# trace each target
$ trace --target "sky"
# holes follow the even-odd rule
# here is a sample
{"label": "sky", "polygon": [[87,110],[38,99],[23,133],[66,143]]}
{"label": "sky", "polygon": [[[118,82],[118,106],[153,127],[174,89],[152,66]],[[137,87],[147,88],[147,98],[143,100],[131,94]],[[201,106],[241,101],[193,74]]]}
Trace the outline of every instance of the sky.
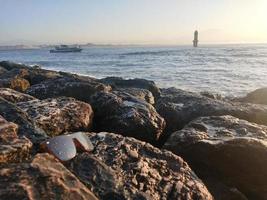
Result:
{"label": "sky", "polygon": [[267,0],[0,0],[0,45],[31,44],[87,43],[110,44],[155,44],[166,45],[192,44],[194,30],[198,29],[200,43],[206,44],[229,43],[267,43]]}

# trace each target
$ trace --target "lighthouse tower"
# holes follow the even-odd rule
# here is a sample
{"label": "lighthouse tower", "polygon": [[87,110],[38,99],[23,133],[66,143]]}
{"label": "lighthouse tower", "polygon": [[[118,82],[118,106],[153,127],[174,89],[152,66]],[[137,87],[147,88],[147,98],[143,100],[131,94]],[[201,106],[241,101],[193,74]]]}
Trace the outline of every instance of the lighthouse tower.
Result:
{"label": "lighthouse tower", "polygon": [[193,46],[196,47],[198,46],[198,32],[197,29],[194,33],[194,35]]}

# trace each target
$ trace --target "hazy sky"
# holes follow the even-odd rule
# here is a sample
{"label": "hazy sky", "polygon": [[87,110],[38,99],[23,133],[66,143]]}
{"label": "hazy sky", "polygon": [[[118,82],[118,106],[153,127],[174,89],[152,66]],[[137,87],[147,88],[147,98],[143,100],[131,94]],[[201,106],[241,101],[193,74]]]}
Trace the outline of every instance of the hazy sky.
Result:
{"label": "hazy sky", "polygon": [[139,44],[191,44],[194,30],[199,29],[200,42],[205,43],[241,43],[245,42],[252,43],[267,42],[267,0],[0,0],[0,44],[8,44],[29,43],[33,44],[48,43],[85,43],[89,42],[96,43]]}

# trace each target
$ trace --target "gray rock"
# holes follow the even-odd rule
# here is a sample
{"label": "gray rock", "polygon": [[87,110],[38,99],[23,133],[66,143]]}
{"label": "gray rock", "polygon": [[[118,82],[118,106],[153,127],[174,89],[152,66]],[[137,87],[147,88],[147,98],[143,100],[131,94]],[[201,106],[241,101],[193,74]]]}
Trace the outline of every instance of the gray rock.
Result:
{"label": "gray rock", "polygon": [[8,71],[4,68],[0,66],[0,75],[1,75],[7,72]]}
{"label": "gray rock", "polygon": [[[147,101],[146,102],[151,104],[153,105],[155,103],[153,94],[148,90],[139,88],[120,88],[116,89],[116,91],[123,92],[125,92],[143,101]],[[114,92],[115,94],[115,91]]]}
{"label": "gray rock", "polygon": [[163,118],[157,113],[153,106],[130,95],[126,93],[120,92],[113,93],[99,92],[92,96],[90,101],[95,113],[94,121],[95,131],[105,131],[117,133],[126,136],[134,137],[141,140],[147,141],[151,143],[155,143],[160,136],[165,126],[165,122]]}
{"label": "gray rock", "polygon": [[86,103],[77,100],[73,98],[65,97],[60,97],[60,98],[40,100],[35,100],[24,102],[18,103],[17,106],[28,114],[36,123],[39,127],[43,129],[49,136],[54,136],[62,134],[66,132],[77,131],[88,131],[92,125],[93,111],[90,105]]}
{"label": "gray rock", "polygon": [[[213,190],[220,185],[224,185],[230,189],[234,189],[241,192],[249,199],[257,199],[262,200],[267,198],[267,184],[266,186],[267,173],[266,169],[267,163],[267,127],[253,123],[230,116],[214,116],[212,117],[201,117],[191,122],[183,129],[172,134],[163,147],[183,157],[189,164],[197,174],[207,185],[215,197],[215,199],[231,199],[222,195],[226,192]],[[239,199],[245,199],[240,197]]]}
{"label": "gray rock", "polygon": [[201,181],[181,158],[167,151],[158,149],[147,143],[131,138],[123,137],[115,134],[102,132],[97,134],[91,133],[88,134],[95,147],[93,153],[83,153],[78,155],[71,161],[67,165],[75,175],[95,193],[99,198],[104,200],[109,199],[146,200],[150,199],[157,200],[177,199],[198,200],[206,200],[213,199],[209,192]]}
{"label": "gray rock", "polygon": [[237,98],[234,99],[234,101],[237,101],[250,103],[259,104],[263,104],[267,105],[267,87],[263,88],[260,88],[247,94],[245,97]]}
{"label": "gray rock", "polygon": [[108,78],[100,79],[100,80],[102,83],[111,85],[114,89],[121,88],[137,88],[146,89],[150,91],[154,96],[156,98],[159,96],[160,92],[159,88],[156,85],[153,81],[151,81],[144,79],[137,79],[139,78],[133,79],[125,79],[118,77],[106,77]]}
{"label": "gray rock", "polygon": [[90,80],[89,78],[86,80],[81,80],[80,78],[70,77],[64,77],[62,78],[58,78],[51,80],[44,81],[39,84],[36,84],[30,87],[27,91],[27,93],[39,99],[44,99],[48,98],[64,96],[68,97],[72,97],[82,101],[88,102],[90,98],[95,92],[100,91],[110,91],[111,89],[110,87],[105,85],[101,83],[96,82],[94,79]]}
{"label": "gray rock", "polygon": [[215,100],[210,98],[205,97],[197,93],[189,92],[174,88],[169,88],[167,89],[162,89],[161,98],[157,101],[156,108],[158,112],[166,121],[166,133],[171,133],[184,127],[186,124],[195,119],[202,116],[223,115],[230,115],[253,122],[267,125],[267,106],[241,103]]}

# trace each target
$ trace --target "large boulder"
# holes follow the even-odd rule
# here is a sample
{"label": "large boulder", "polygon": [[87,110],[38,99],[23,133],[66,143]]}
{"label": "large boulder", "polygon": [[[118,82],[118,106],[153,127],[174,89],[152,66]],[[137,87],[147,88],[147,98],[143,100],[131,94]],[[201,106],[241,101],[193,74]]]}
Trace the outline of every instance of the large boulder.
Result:
{"label": "large boulder", "polygon": [[9,88],[0,88],[0,97],[1,97],[10,102],[15,103],[23,102],[37,99],[29,95],[13,90]]}
{"label": "large boulder", "polygon": [[165,122],[163,118],[157,113],[153,106],[130,95],[126,93],[122,92],[111,93],[103,92],[99,92],[92,96],[91,100],[91,104],[94,109],[95,114],[94,123],[94,129],[97,131],[105,131],[117,133],[126,136],[134,137],[141,140],[147,141],[151,143],[155,143],[160,136],[162,132],[165,127]]}
{"label": "large boulder", "polygon": [[263,87],[265,88],[260,88],[247,94],[245,97],[240,98],[236,98],[233,100],[238,101],[250,103],[259,104],[263,104],[267,105],[267,87]]}
{"label": "large boulder", "polygon": [[74,77],[61,77],[63,78],[58,78],[51,80],[44,81],[39,84],[36,84],[30,87],[27,91],[27,93],[39,99],[43,99],[62,96],[73,97],[79,100],[88,102],[88,101],[93,94],[98,91],[109,91],[111,90],[110,86],[107,86],[101,83],[99,83],[94,80],[86,79],[88,80],[81,80],[80,78]]}
{"label": "large boulder", "polygon": [[[265,126],[252,123],[230,116],[214,116],[210,117],[201,117],[191,122],[183,129],[172,134],[165,144],[163,148],[167,149],[184,158],[198,175],[207,185],[210,190],[214,195],[216,199],[225,200],[223,199],[233,199],[229,197],[237,194],[236,191],[244,194],[235,199],[252,199],[265,200],[267,197],[267,173],[266,169],[267,163],[267,127]],[[225,188],[230,188],[226,193]]]}
{"label": "large boulder", "polygon": [[[37,84],[43,82],[41,81],[52,80],[58,78],[63,77],[63,73],[50,70],[43,69],[38,66],[29,66],[21,64],[12,63],[8,62],[4,62],[3,66],[5,67],[4,69],[8,70],[6,73],[2,74],[2,76],[7,77],[19,77],[28,80],[31,85]],[[1,63],[0,61],[0,67],[2,62]]]}
{"label": "large boulder", "polygon": [[2,115],[7,121],[12,122],[18,125],[18,136],[23,137],[21,136],[25,136],[31,140],[31,142],[38,144],[40,142],[47,138],[47,134],[41,129],[37,126],[35,122],[29,117],[27,113],[22,110],[12,103],[7,101],[1,97],[0,98],[0,115]]}
{"label": "large boulder", "polygon": [[147,101],[145,102],[152,104],[152,106],[155,102],[153,94],[148,90],[147,89],[135,88],[117,88],[116,91],[125,92],[143,101]]}
{"label": "large boulder", "polygon": [[178,89],[174,88],[170,88],[166,89],[161,89],[161,98],[157,102],[155,106],[158,112],[166,121],[166,132],[165,137],[168,137],[169,134],[184,127],[186,124],[195,119],[202,116],[223,115],[230,115],[253,122],[267,125],[267,106],[261,105],[257,105],[241,103],[217,100],[203,96],[199,94]]}
{"label": "large boulder", "polygon": [[10,164],[7,166],[0,166],[0,199],[10,200],[19,199],[44,200],[52,199],[63,200],[97,200],[94,194],[85,186],[70,172],[58,161],[50,155],[46,154],[37,154],[30,163],[24,163]]}
{"label": "large boulder", "polygon": [[27,69],[28,67],[27,65],[16,63],[8,61],[1,61],[0,64],[1,67],[9,71],[9,70],[16,69]]}
{"label": "large boulder", "polygon": [[102,83],[111,85],[114,89],[121,88],[137,88],[146,89],[150,91],[156,98],[159,96],[160,92],[159,88],[156,85],[153,81],[148,81],[150,80],[136,78],[134,79],[124,79],[120,77],[109,77],[101,79],[100,80]]}
{"label": "large boulder", "polygon": [[42,100],[35,100],[24,102],[18,103],[17,106],[24,111],[35,121],[37,125],[45,131],[48,135],[52,136],[59,135],[65,132],[80,131],[85,131],[89,130],[92,124],[93,115],[93,111],[90,105],[88,104],[69,97],[62,97],[53,99],[53,98]]}
{"label": "large boulder", "polygon": [[0,164],[5,163],[22,161],[24,159],[28,158],[30,150],[31,150],[32,144],[28,139],[24,137],[20,137],[20,139],[17,135],[18,127],[16,124],[6,121],[0,114]]}
{"label": "large boulder", "polygon": [[95,147],[94,151],[90,153],[83,153],[78,155],[71,161],[67,165],[76,176],[94,192],[100,199],[137,200],[165,200],[170,199],[174,200],[178,199],[197,200],[208,200],[213,199],[209,192],[201,181],[194,173],[183,159],[167,151],[158,149],[147,143],[139,141],[133,138],[123,137],[115,134],[102,132],[97,134],[93,133],[87,134]]}

